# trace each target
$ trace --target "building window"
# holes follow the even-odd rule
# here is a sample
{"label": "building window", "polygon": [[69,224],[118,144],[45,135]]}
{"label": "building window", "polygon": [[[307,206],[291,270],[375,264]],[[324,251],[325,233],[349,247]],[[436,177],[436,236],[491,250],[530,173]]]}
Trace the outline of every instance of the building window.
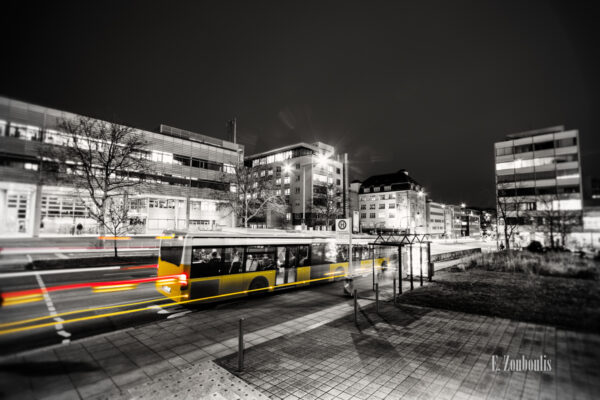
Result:
{"label": "building window", "polygon": [[281,190],[279,189],[278,188],[275,192],[277,196],[281,196]]}
{"label": "building window", "polygon": [[384,194],[379,196],[380,200],[386,200],[386,195]]}
{"label": "building window", "polygon": [[299,194],[300,192],[300,187],[296,187],[295,190],[295,194]]}
{"label": "building window", "polygon": [[341,185],[341,180],[340,179],[336,179],[336,185],[339,185],[337,186]]}
{"label": "building window", "polygon": [[380,205],[379,203],[379,209],[385,209],[385,203],[381,203]]}
{"label": "building window", "polygon": [[395,218],[396,217],[395,213],[390,213],[389,216],[389,218]]}
{"label": "building window", "polygon": [[281,183],[281,178],[277,178],[275,182],[277,184],[275,185],[280,185]]}
{"label": "building window", "polygon": [[395,207],[395,203],[389,203],[388,206],[389,209],[394,209]]}
{"label": "building window", "polygon": [[362,204],[360,207],[361,210],[366,210],[366,204]]}
{"label": "building window", "polygon": [[379,214],[378,212],[378,217],[381,218],[385,218],[385,216],[386,216],[384,212],[380,212]]}
{"label": "building window", "polygon": [[369,214],[370,218],[376,218],[376,213],[371,213]]}
{"label": "building window", "polygon": [[297,179],[295,179],[297,183],[299,180],[300,182],[300,175],[296,175],[296,177],[295,178]]}
{"label": "building window", "polygon": [[376,207],[376,205],[374,204],[370,204],[369,207],[370,210],[374,210]]}
{"label": "building window", "polygon": [[273,175],[273,170],[271,167],[268,171],[268,175],[271,176]]}
{"label": "building window", "polygon": [[341,174],[341,169],[340,168],[336,168],[336,172],[337,174]]}
{"label": "building window", "polygon": [[380,188],[378,187],[374,187],[373,190],[375,192],[379,192],[380,190]]}
{"label": "building window", "polygon": [[286,195],[290,195],[290,190],[291,189],[287,188],[285,189],[284,190],[284,194]]}
{"label": "building window", "polygon": [[366,213],[361,213],[360,216],[361,218],[366,219],[367,218],[366,214],[367,215]]}
{"label": "building window", "polygon": [[295,165],[295,169],[298,170],[300,169],[300,163],[296,163]]}
{"label": "building window", "polygon": [[288,176],[284,177],[284,184],[290,184],[290,178],[291,177]]}
{"label": "building window", "polygon": [[291,219],[291,213],[286,213],[285,217],[286,221],[290,221]]}

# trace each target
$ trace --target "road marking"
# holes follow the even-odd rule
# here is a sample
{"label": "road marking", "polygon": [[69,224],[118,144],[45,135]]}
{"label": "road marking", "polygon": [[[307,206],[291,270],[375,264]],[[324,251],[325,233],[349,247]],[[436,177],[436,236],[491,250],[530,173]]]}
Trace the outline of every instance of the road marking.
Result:
{"label": "road marking", "polygon": [[166,317],[168,318],[166,319],[170,319],[180,317],[192,312],[191,310],[187,310],[187,311],[180,312],[172,314]]}
{"label": "road marking", "polygon": [[120,270],[122,266],[111,266],[109,267],[80,268],[66,269],[51,270],[37,271],[15,272],[7,273],[0,273],[0,279],[5,278],[22,277],[42,275],[47,275],[60,274],[82,272],[91,272],[113,270]]}
{"label": "road marking", "polygon": [[57,313],[53,303],[46,289],[46,287],[40,275],[36,273],[36,279],[42,291],[44,299],[51,317],[55,317],[54,321],[59,322],[55,326],[58,335],[64,338],[62,343],[68,343],[71,339],[67,339],[72,335],[63,329],[63,324],[60,322],[64,322],[63,318],[56,317]]}
{"label": "road marking", "polygon": [[26,253],[26,257],[29,263],[32,263],[33,261],[33,259],[31,255],[27,254]]}
{"label": "road marking", "polygon": [[55,253],[55,254],[58,258],[65,259],[69,259],[69,257],[63,253]]}
{"label": "road marking", "polygon": [[170,311],[164,309],[158,305],[153,305],[149,307],[151,309],[158,310],[157,313],[158,314],[170,314]]}
{"label": "road marking", "polygon": [[[151,302],[162,301],[170,301],[169,298],[154,298],[137,302],[129,303],[119,303],[110,305],[78,310],[70,311],[56,314],[56,316],[63,316],[83,313],[108,309],[126,307],[142,304],[146,304]],[[15,321],[4,323],[0,323],[0,328],[11,326],[20,325],[52,318],[52,316],[44,316],[42,317],[37,317],[29,319]]]}

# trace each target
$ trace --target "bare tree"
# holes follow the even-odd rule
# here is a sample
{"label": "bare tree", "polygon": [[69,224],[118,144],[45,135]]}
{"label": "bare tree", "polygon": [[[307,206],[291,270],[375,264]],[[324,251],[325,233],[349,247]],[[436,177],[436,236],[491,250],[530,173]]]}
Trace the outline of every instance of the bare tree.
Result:
{"label": "bare tree", "polygon": [[338,189],[334,184],[330,183],[325,186],[315,186],[314,203],[313,211],[325,220],[326,226],[328,230],[330,225],[333,222],[343,214],[343,208],[341,202],[341,194]]}
{"label": "bare tree", "polygon": [[509,188],[507,184],[500,184],[496,187],[498,188],[497,199],[497,222],[499,226],[502,221],[503,236],[506,249],[510,250],[510,242],[517,230],[519,225],[520,204],[522,200],[520,196],[507,196],[507,191],[517,189]]}
{"label": "bare tree", "polygon": [[254,167],[249,167],[240,162],[222,178],[230,182],[230,190],[223,193],[219,208],[230,212],[240,221],[244,227],[248,227],[248,223],[252,220],[258,217],[265,217],[268,211],[278,215],[284,215],[288,207],[284,197],[281,192],[281,188],[276,187],[273,176],[268,174],[268,170],[264,166]]}
{"label": "bare tree", "polygon": [[561,205],[561,197],[557,194],[550,194],[539,197],[539,205],[537,215],[543,218],[542,225],[549,237],[551,249],[556,248],[556,236],[560,237],[562,245],[565,246],[567,235],[572,231],[573,227],[581,223],[581,211],[569,209]]}
{"label": "bare tree", "polygon": [[[82,116],[73,118],[60,120],[57,127],[60,131],[53,145],[46,148],[43,155],[49,166],[61,180],[71,184],[86,207],[89,216],[98,223],[101,234],[109,233],[115,236],[121,235],[127,231],[129,205],[128,196],[138,189],[147,174],[152,172],[146,149],[147,143],[140,133],[129,127]],[[115,256],[118,256],[116,240],[114,244]]]}

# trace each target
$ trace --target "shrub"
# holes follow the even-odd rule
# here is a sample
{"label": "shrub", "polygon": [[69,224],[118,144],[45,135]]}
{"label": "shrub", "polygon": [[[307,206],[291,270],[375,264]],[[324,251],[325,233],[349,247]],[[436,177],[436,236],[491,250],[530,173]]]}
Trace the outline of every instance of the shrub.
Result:
{"label": "shrub", "polygon": [[598,280],[600,277],[600,263],[595,261],[578,257],[570,253],[551,252],[540,254],[536,253],[515,251],[511,251],[486,253],[470,257],[467,262],[467,268],[477,268],[494,271],[505,272],[514,272],[538,275],[591,279]]}

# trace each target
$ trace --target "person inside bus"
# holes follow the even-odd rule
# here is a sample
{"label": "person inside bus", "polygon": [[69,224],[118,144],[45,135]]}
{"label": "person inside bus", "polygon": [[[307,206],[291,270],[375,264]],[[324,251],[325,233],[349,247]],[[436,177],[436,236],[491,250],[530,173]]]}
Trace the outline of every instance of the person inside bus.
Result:
{"label": "person inside bus", "polygon": [[241,256],[239,251],[235,249],[232,259],[231,266],[229,272],[229,274],[235,274],[240,273],[241,265]]}
{"label": "person inside bus", "polygon": [[259,270],[264,271],[270,269],[271,269],[272,263],[272,261],[266,253],[265,253],[259,263]]}
{"label": "person inside bus", "polygon": [[213,249],[210,260],[209,259],[207,267],[208,269],[208,275],[206,276],[211,276],[220,275],[221,273],[220,269],[221,265],[220,258],[218,257],[218,253],[216,249]]}
{"label": "person inside bus", "polygon": [[246,272],[252,272],[256,271],[256,269],[257,265],[256,260],[254,260],[252,255],[250,254],[247,255],[246,268]]}

